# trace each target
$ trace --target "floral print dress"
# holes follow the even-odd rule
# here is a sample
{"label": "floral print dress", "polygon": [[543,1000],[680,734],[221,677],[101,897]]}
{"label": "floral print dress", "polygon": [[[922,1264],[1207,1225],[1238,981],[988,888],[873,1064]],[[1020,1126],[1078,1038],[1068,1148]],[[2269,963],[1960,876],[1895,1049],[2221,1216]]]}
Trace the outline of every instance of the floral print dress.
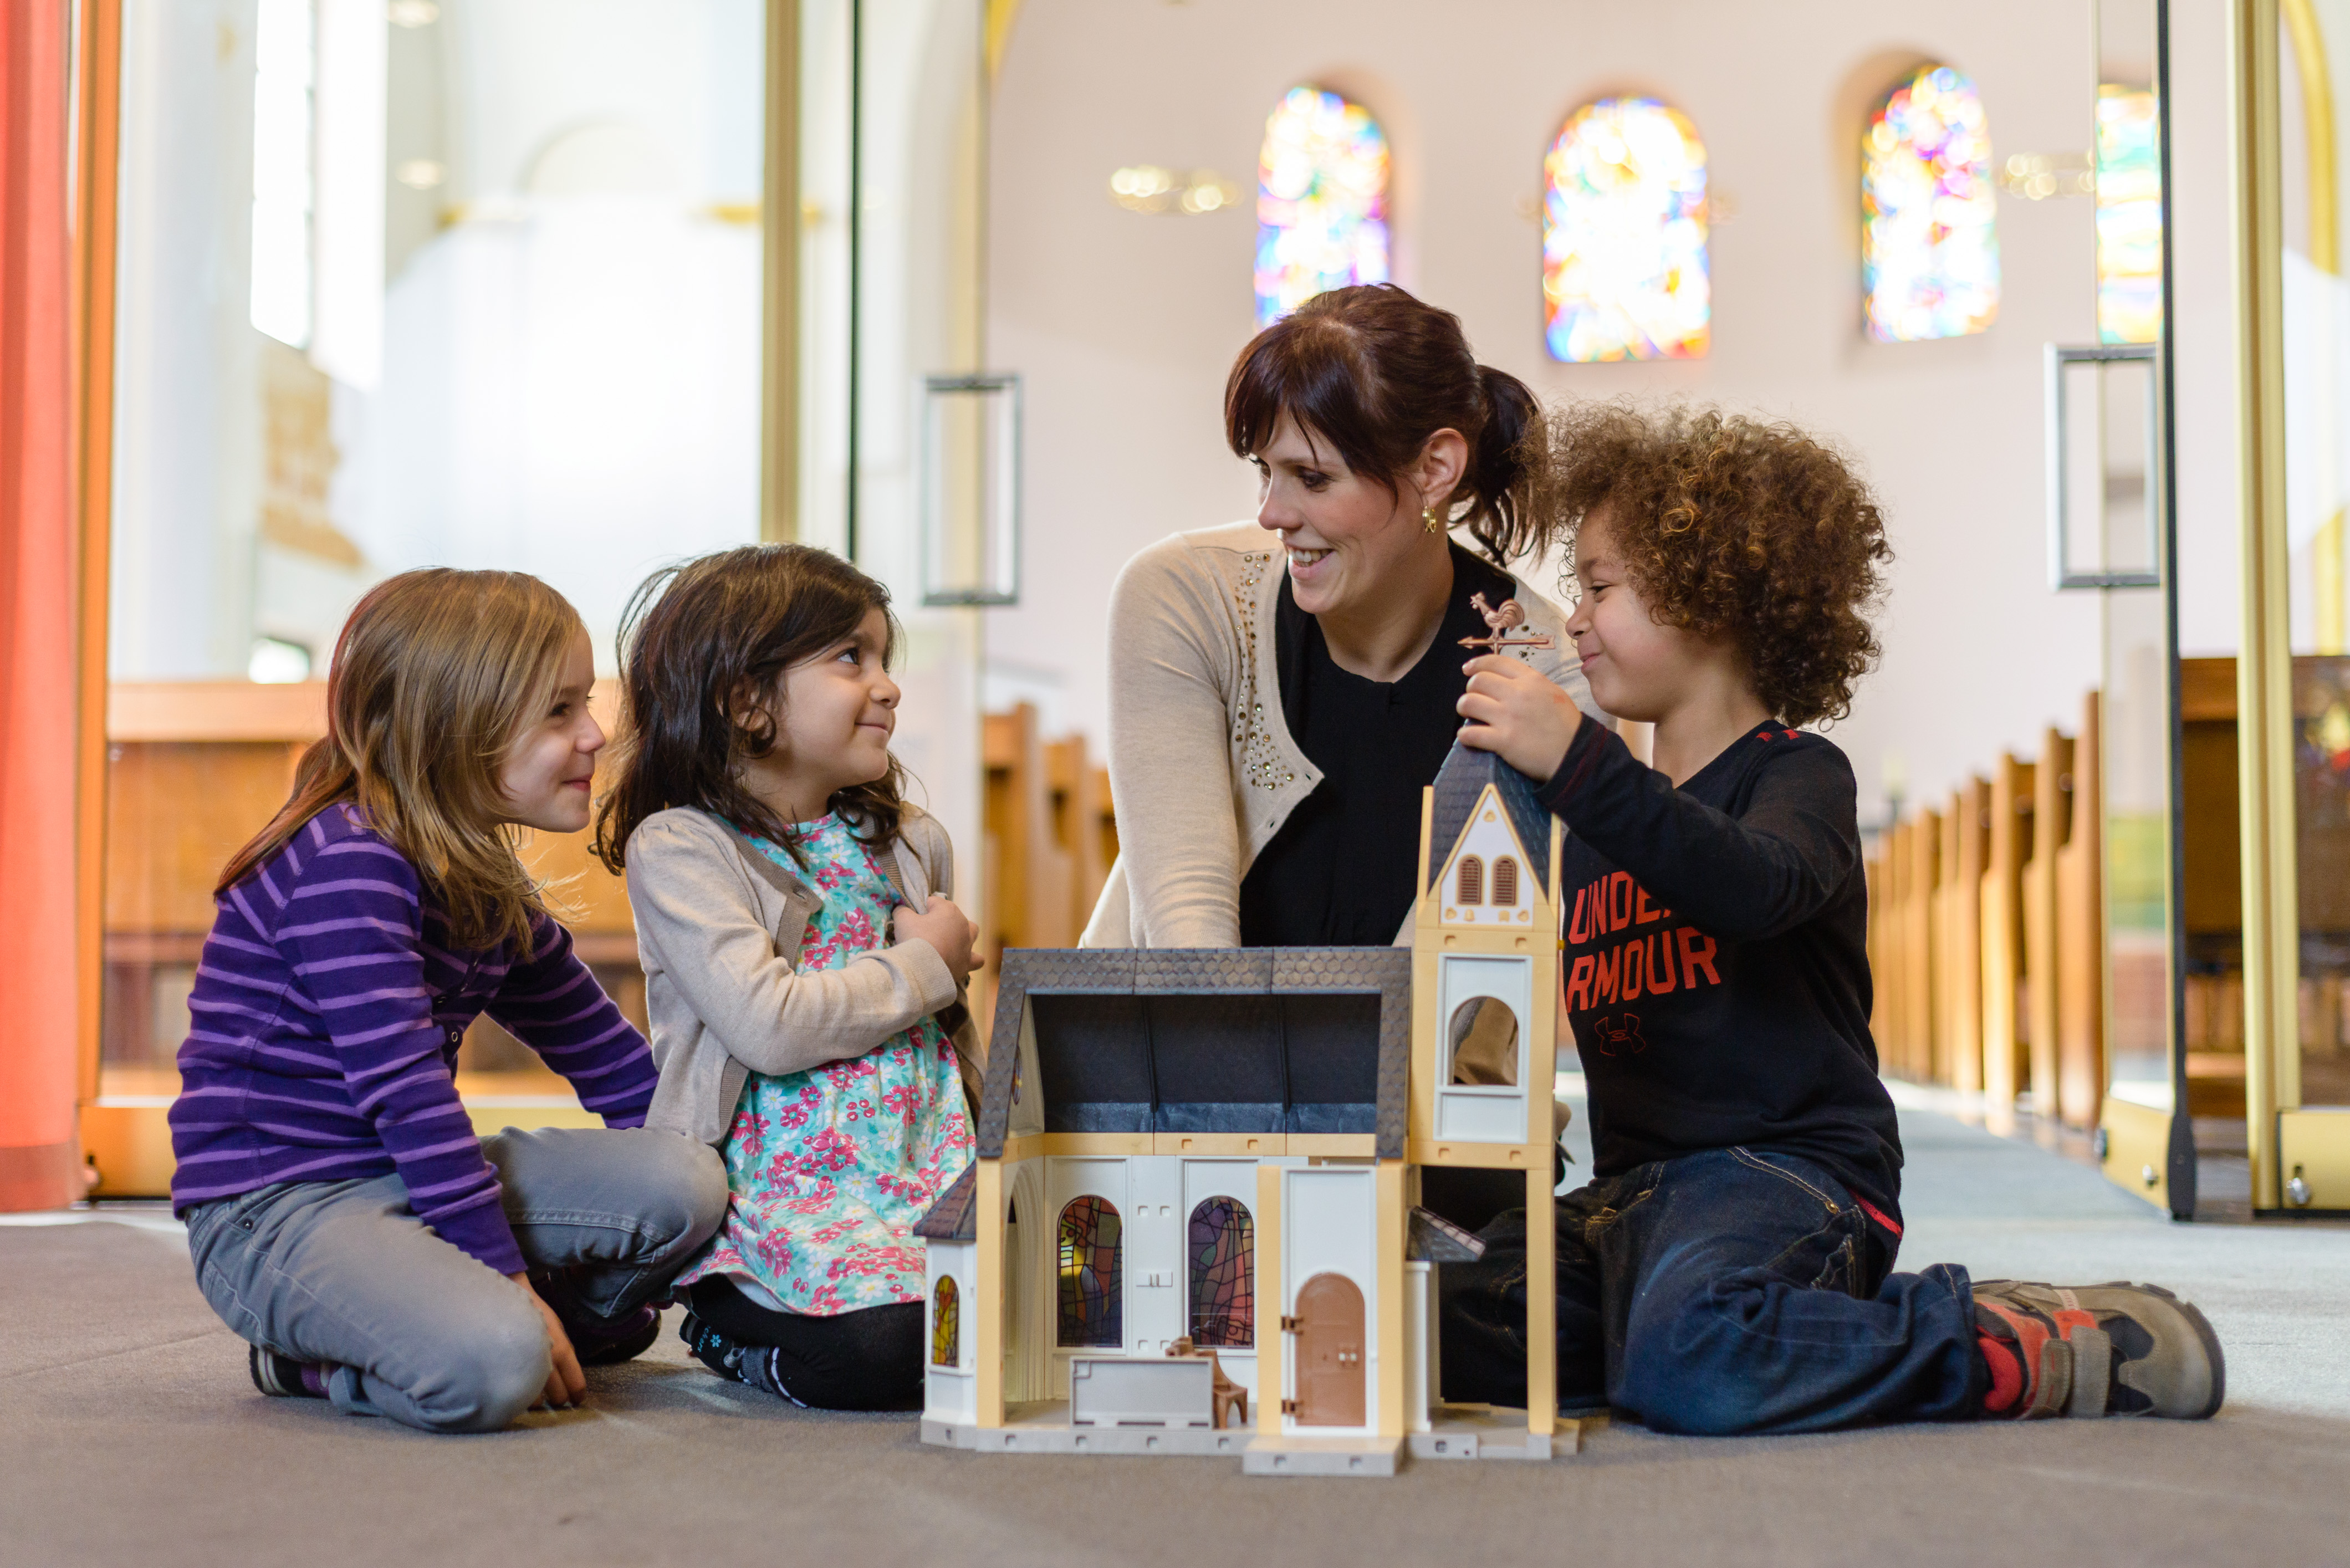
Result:
{"label": "floral print dress", "polygon": [[[723,1152],[733,1196],[725,1220],[710,1249],[678,1276],[677,1289],[711,1274],[748,1279],[793,1314],[821,1316],[924,1299],[925,1244],[911,1234],[915,1222],[971,1161],[973,1146],[953,1045],[933,1016],[925,1016],[865,1054],[784,1076],[750,1073]],[[812,883],[825,902],[807,925],[796,968],[804,971],[837,969],[887,943],[889,911],[900,901],[872,855],[835,813],[795,828],[806,869],[775,844],[754,837],[759,851]]]}

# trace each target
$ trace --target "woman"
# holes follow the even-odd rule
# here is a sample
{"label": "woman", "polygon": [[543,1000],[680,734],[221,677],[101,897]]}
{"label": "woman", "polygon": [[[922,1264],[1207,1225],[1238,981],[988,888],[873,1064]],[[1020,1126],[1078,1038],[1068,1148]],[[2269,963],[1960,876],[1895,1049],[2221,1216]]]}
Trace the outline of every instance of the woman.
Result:
{"label": "woman", "polygon": [[[1289,945],[1385,945],[1396,941],[1412,909],[1421,800],[1459,731],[1466,637],[1483,637],[1519,606],[1523,633],[1547,634],[1549,646],[1521,654],[1596,717],[1556,608],[1503,568],[1550,543],[1555,521],[1543,499],[1551,469],[1540,407],[1523,382],[1475,361],[1456,318],[1388,284],[1321,294],[1250,342],[1229,377],[1224,410],[1231,448],[1259,469],[1262,501],[1255,522],[1174,535],[1141,552],[1120,574],[1110,601],[1110,770],[1122,850],[1084,938],[1085,945],[1169,948]],[[1451,542],[1465,528],[1487,560]]]}

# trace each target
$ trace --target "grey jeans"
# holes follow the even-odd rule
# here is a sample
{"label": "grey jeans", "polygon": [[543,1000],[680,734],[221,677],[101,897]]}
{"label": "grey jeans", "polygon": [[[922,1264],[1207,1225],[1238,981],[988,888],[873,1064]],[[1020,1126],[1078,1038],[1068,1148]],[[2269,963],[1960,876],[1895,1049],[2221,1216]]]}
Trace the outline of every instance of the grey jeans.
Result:
{"label": "grey jeans", "polygon": [[[344,1412],[383,1415],[427,1431],[490,1431],[506,1426],[541,1394],[551,1367],[551,1348],[539,1311],[525,1290],[437,1235],[413,1215],[404,1183],[397,1174],[362,1180],[281,1183],[190,1210],[187,1231],[201,1292],[225,1323],[248,1341],[306,1362],[329,1364],[328,1397]],[[503,1182],[503,1206],[530,1270],[569,1269],[576,1312],[618,1323],[660,1294],[722,1222],[729,1196],[723,1164],[714,1150],[678,1134],[647,1129],[510,1129],[483,1139],[483,1151]]]}

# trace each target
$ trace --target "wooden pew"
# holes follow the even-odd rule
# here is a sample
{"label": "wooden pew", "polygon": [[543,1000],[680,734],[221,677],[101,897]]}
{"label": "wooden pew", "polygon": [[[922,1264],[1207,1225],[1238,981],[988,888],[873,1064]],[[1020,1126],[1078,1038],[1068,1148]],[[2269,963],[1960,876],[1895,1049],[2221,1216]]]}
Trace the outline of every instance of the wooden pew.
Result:
{"label": "wooden pew", "polygon": [[2106,1077],[2104,1018],[2104,888],[2100,694],[2092,691],[2085,700],[2081,733],[2072,743],[2069,829],[2054,865],[2055,970],[2058,999],[2055,1021],[2055,1109],[2064,1123],[2080,1129],[2093,1128],[2098,1121]]}
{"label": "wooden pew", "polygon": [[1986,827],[1989,815],[1989,784],[1979,774],[1953,793],[1943,820],[1941,901],[1943,935],[1939,957],[1945,994],[1943,1051],[1937,1063],[1936,1081],[1961,1090],[1977,1093],[1981,1087],[1983,1002],[1981,884],[1987,862]]}
{"label": "wooden pew", "polygon": [[2036,1114],[2044,1116],[2055,1114],[2060,978],[2057,962],[2057,858],[2069,835],[2074,742],[2052,726],[2044,730],[2040,758],[2033,774],[2033,837],[2023,876],[2025,972],[2029,1011],[2025,1033],[2028,1086]]}
{"label": "wooden pew", "polygon": [[1938,880],[1940,846],[1940,815],[1925,809],[1914,820],[1908,846],[1912,858],[1906,890],[1908,919],[1903,936],[1906,968],[1903,995],[1908,1014],[1904,1075],[1918,1082],[1929,1081],[1939,1048],[1940,1000],[1936,982],[1934,957],[1938,924],[1933,893]]}
{"label": "wooden pew", "polygon": [[[173,1170],[165,1113],[180,1085],[174,1058],[188,1026],[186,1004],[202,946],[213,920],[213,883],[230,856],[269,821],[288,796],[300,752],[325,730],[324,683],[276,686],[228,682],[117,683],[109,689],[100,1055],[84,1085],[80,1131],[103,1197],[162,1196]],[[584,834],[528,836],[519,850],[527,865],[554,884],[551,892],[581,954],[633,1023],[644,1027],[644,991],[624,885],[592,861]],[[485,1017],[470,1029],[458,1056],[458,1083],[482,1131],[505,1125],[601,1125],[579,1107],[567,1085]],[[601,682],[594,697],[598,712],[611,712],[616,695]]]}
{"label": "wooden pew", "polygon": [[2011,1127],[2021,1074],[2024,961],[2023,869],[2031,856],[2034,767],[2006,753],[1994,769],[1990,782],[1985,866],[1981,883],[1982,1060],[1981,1085],[1991,1123],[2001,1129]]}
{"label": "wooden pew", "polygon": [[1911,825],[1897,822],[1881,836],[1880,883],[1883,892],[1882,906],[1874,922],[1879,934],[1872,973],[1877,991],[1877,1011],[1882,1022],[1877,1033],[1880,1072],[1898,1074],[1906,1072],[1908,1013],[1903,989],[1909,971],[1906,950],[1908,923],[1907,889],[1911,857],[1908,848]]}

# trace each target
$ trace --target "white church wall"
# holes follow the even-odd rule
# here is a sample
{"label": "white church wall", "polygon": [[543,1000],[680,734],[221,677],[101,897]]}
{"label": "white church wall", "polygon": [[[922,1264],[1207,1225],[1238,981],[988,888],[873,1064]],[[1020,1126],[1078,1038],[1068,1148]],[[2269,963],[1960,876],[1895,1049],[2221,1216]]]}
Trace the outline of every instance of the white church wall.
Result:
{"label": "white church wall", "polygon": [[[1859,328],[1857,143],[1866,112],[1905,67],[1938,58],[1969,74],[1984,96],[1995,155],[2085,150],[2095,70],[2085,6],[1825,0],[1767,6],[1704,0],[1628,7],[1502,0],[1440,21],[1400,0],[1027,0],[1013,33],[995,95],[992,180],[992,358],[1027,377],[1027,576],[1020,607],[989,613],[986,650],[998,686],[1049,691],[1052,710],[1098,744],[1106,738],[1105,608],[1118,567],[1152,539],[1253,514],[1253,477],[1222,442],[1220,396],[1232,358],[1252,333],[1253,180],[1264,117],[1286,87],[1310,80],[1353,93],[1381,117],[1395,151],[1396,280],[1461,316],[1480,358],[1523,377],[1547,399],[1685,397],[1795,421],[1846,444],[1881,493],[1898,560],[1881,629],[1886,658],[1834,736],[1854,757],[1866,819],[1878,816],[1887,760],[1905,765],[1910,799],[1930,800],[2007,748],[2033,752],[2046,723],[2071,728],[2100,668],[2097,596],[2048,592],[2043,493],[2042,347],[2095,340],[2091,203],[2000,198],[2002,305],[1988,333],[1925,344],[1872,344]],[[1708,147],[1719,221],[1711,237],[1711,353],[1697,361],[1561,366],[1541,346],[1539,231],[1530,215],[1544,150],[1567,113],[1593,97],[1652,91],[1690,115]],[[2232,627],[2232,342],[2227,306],[2223,10],[2217,0],[2174,5],[2179,170],[2180,429],[2189,622],[2208,641]],[[1247,193],[1236,209],[1198,217],[1142,216],[1110,202],[1109,171],[1136,162],[1215,169]]]}

